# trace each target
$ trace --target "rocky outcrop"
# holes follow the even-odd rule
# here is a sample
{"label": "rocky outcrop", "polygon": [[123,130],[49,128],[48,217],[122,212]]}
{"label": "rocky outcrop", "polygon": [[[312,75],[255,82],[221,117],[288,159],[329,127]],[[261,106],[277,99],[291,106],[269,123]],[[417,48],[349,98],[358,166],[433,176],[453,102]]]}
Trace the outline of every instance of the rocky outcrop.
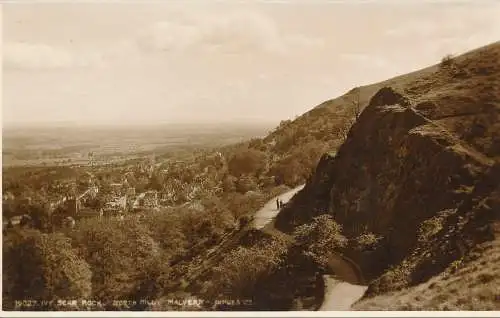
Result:
{"label": "rocky outcrop", "polygon": [[[336,221],[343,226],[344,234],[352,239],[364,232],[372,232],[383,237],[376,249],[368,254],[345,251],[349,256],[359,263],[366,277],[370,280],[380,276],[386,269],[401,262],[418,247],[422,223],[439,215],[445,215],[442,220],[446,223],[458,216],[459,207],[472,199],[476,184],[488,174],[493,161],[436,122],[429,119],[412,107],[412,103],[401,94],[388,87],[384,87],[375,94],[349,133],[348,137],[335,156],[323,155],[315,171],[304,188],[278,216],[276,222],[276,228],[289,232],[296,226],[310,221],[312,217],[326,213],[333,215]],[[428,278],[430,271],[425,270],[409,280],[417,281]],[[431,267],[438,270],[451,261],[452,257],[439,266],[434,262]]]}

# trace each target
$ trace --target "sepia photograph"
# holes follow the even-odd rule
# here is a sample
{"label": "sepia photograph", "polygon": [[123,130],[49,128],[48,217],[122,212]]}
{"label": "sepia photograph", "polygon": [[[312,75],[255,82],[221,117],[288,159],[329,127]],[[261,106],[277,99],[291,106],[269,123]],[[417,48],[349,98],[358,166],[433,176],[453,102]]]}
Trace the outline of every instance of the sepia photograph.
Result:
{"label": "sepia photograph", "polygon": [[499,315],[500,306],[500,1],[285,0],[31,1],[1,1],[2,217],[2,316],[98,313],[124,315],[156,314],[231,315],[344,315],[351,310],[361,315],[442,313]]}

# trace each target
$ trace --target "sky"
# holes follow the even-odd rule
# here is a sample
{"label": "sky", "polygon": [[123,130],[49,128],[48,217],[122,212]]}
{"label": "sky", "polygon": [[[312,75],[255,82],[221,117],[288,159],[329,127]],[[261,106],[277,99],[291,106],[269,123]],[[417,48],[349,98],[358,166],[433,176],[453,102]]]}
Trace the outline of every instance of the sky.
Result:
{"label": "sky", "polygon": [[99,124],[141,125],[180,122],[275,122],[296,117],[324,101],[340,95],[354,87],[383,80],[437,63],[445,54],[458,54],[500,40],[500,1],[317,1],[168,1],[148,2],[133,1],[34,3],[3,4],[2,43],[2,120],[4,124],[43,124],[55,122],[68,122],[76,125]]}

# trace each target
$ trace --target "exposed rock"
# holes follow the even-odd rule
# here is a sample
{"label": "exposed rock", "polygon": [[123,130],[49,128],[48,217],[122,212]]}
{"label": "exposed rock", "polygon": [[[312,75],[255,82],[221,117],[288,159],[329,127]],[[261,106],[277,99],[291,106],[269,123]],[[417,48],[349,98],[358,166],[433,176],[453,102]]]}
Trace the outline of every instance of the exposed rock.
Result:
{"label": "exposed rock", "polygon": [[370,107],[393,105],[409,106],[409,102],[408,99],[390,87],[383,87],[372,97],[368,105]]}
{"label": "exposed rock", "polygon": [[[345,236],[356,237],[367,230],[383,237],[377,249],[368,255],[352,252],[350,256],[359,262],[368,279],[374,279],[390,266],[398,264],[418,246],[417,235],[421,223],[437,215],[442,211],[456,208],[471,198],[471,191],[479,180],[485,176],[493,161],[467,144],[440,125],[423,116],[411,107],[406,97],[390,88],[384,86],[372,99],[350,131],[348,138],[335,156],[323,155],[314,174],[307,183],[303,191],[294,198],[291,205],[278,216],[276,226],[285,231],[290,231],[296,226],[310,221],[312,217],[325,213],[333,215],[336,221],[342,225]],[[434,263],[421,271],[409,281],[415,283],[427,278],[452,261],[455,256],[441,259],[432,257]],[[465,243],[464,250],[468,250],[470,246]],[[439,251],[432,250],[433,257]],[[449,251],[455,248],[442,248]]]}

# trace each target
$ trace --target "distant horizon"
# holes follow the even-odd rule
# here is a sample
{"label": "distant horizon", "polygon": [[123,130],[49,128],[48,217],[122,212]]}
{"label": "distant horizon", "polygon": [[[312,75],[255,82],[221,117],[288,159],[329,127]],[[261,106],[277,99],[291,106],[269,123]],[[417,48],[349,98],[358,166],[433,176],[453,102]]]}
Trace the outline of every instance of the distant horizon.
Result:
{"label": "distant horizon", "polygon": [[17,122],[3,123],[2,127],[6,129],[41,128],[120,128],[124,128],[128,127],[133,128],[151,127],[172,126],[194,126],[198,125],[209,126],[234,125],[268,126],[269,125],[279,125],[279,121],[269,120],[271,121],[253,120],[228,120],[226,121],[200,121],[196,122],[182,121],[168,122],[132,123],[134,122],[126,123],[115,122],[105,123],[91,123],[66,121],[38,122]]}

